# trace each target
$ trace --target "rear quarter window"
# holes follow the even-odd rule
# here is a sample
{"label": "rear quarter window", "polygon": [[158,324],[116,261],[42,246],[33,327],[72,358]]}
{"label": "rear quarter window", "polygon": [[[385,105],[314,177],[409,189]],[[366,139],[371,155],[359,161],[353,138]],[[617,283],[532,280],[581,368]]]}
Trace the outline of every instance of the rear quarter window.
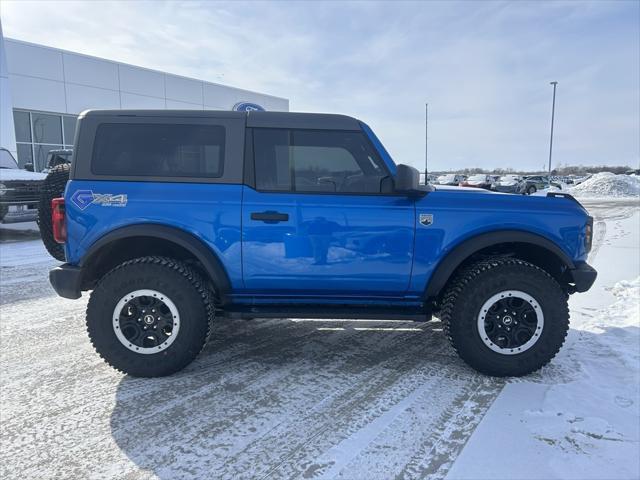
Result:
{"label": "rear quarter window", "polygon": [[197,177],[214,178],[221,177],[223,172],[225,144],[225,127],[217,125],[206,125],[142,123],[129,124],[121,123],[106,123],[98,126],[96,133],[91,164],[92,174],[110,176],[183,177]]}

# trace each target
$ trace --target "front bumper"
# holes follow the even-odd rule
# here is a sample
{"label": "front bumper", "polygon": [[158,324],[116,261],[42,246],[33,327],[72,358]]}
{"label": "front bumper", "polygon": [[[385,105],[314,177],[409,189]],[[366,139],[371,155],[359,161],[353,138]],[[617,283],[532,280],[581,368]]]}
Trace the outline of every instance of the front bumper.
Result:
{"label": "front bumper", "polygon": [[584,292],[590,289],[597,277],[597,271],[585,262],[577,264],[575,268],[568,271],[570,283],[574,285],[575,292]]}
{"label": "front bumper", "polygon": [[65,263],[51,270],[49,274],[50,283],[58,295],[65,298],[73,299],[77,299],[81,297],[81,280],[82,272],[81,268]]}
{"label": "front bumper", "polygon": [[13,223],[36,221],[38,212],[37,205],[33,204],[21,204],[17,205],[13,203],[8,203],[0,202],[0,206],[6,206],[7,210],[3,218],[0,218],[0,221],[6,224]]}

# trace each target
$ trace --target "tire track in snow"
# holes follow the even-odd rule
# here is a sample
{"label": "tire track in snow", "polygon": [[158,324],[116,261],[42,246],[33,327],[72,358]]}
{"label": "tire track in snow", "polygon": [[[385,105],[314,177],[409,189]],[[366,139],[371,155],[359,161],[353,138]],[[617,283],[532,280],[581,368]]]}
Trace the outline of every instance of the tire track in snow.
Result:
{"label": "tire track in snow", "polygon": [[[409,479],[443,472],[449,467],[444,458],[455,457],[484,412],[484,405],[500,391],[501,383],[490,382],[466,368],[449,348],[437,322],[411,325],[424,331],[365,331],[352,328],[379,326],[390,328],[408,326],[394,322],[292,322],[288,320],[217,321],[213,339],[196,362],[177,375],[162,379],[132,379],[109,369],[94,352],[86,336],[84,321],[86,298],[75,302],[54,297],[46,276],[52,262],[47,257],[30,259],[29,265],[13,265],[0,280],[2,311],[0,323],[1,426],[0,473],[1,478],[261,478],[305,478],[319,475],[369,479],[400,475]],[[342,327],[339,331],[318,331],[318,327]]]}

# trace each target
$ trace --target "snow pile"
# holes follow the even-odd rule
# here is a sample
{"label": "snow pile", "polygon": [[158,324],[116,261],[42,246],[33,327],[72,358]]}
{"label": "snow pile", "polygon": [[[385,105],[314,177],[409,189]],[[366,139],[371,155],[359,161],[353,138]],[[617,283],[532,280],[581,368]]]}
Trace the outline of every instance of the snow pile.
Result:
{"label": "snow pile", "polygon": [[640,196],[640,177],[633,175],[618,175],[608,172],[601,172],[593,176],[580,184],[570,188],[569,193],[577,197],[636,197]]}

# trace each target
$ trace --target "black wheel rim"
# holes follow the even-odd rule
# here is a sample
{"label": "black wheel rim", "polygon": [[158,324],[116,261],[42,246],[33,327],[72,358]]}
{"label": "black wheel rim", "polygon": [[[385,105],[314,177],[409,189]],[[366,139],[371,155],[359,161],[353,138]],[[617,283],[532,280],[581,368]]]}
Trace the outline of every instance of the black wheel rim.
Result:
{"label": "black wheel rim", "polygon": [[114,332],[122,344],[129,349],[138,353],[156,353],[165,349],[174,341],[179,329],[179,316],[174,303],[167,297],[161,293],[153,290],[140,290],[128,294],[120,300],[114,310],[113,319]]}
{"label": "black wheel rim", "polygon": [[542,331],[544,320],[543,314],[540,306],[534,298],[524,292],[516,291],[505,291],[494,295],[484,303],[478,316],[478,329],[482,340],[490,349],[503,354],[512,354],[524,352],[533,346],[537,341]]}

